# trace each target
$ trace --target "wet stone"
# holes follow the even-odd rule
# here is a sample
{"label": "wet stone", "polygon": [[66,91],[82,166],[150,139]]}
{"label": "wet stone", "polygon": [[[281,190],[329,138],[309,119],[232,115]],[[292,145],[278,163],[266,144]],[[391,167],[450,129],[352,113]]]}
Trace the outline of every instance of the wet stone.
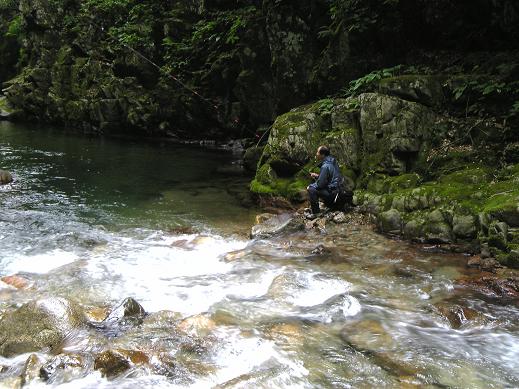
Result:
{"label": "wet stone", "polygon": [[56,356],[42,366],[39,370],[39,377],[45,381],[53,381],[55,377],[66,370],[72,370],[70,369],[81,370],[84,368],[84,362],[82,357],[78,355],[66,354],[61,354]]}
{"label": "wet stone", "polygon": [[205,315],[200,314],[200,315],[191,316],[183,320],[178,324],[177,328],[179,331],[189,335],[203,337],[201,336],[206,336],[212,332],[216,327],[215,322],[210,318]]}
{"label": "wet stone", "polygon": [[43,365],[44,361],[35,354],[31,354],[26,361],[23,368],[21,376],[23,385],[25,385],[39,378],[40,376],[40,370]]}
{"label": "wet stone", "polygon": [[395,343],[391,336],[384,328],[380,322],[375,320],[362,320],[360,321],[355,321],[347,324],[341,331],[341,338],[357,351],[388,349],[393,348]]}
{"label": "wet stone", "polygon": [[322,255],[331,253],[331,250],[323,245],[324,244],[320,244],[314,248],[311,252],[311,254],[316,255]]}
{"label": "wet stone", "polygon": [[142,322],[142,319],[145,317],[146,313],[144,309],[137,301],[132,298],[126,298],[117,306],[111,311],[104,321],[107,322],[126,322],[130,321],[138,322]]}
{"label": "wet stone", "polygon": [[261,213],[263,214],[256,215],[255,221],[257,225],[265,222],[273,217],[277,216],[275,214],[267,213]]}
{"label": "wet stone", "polygon": [[8,184],[9,183],[13,181],[12,174],[7,171],[0,169],[0,185]]}
{"label": "wet stone", "polygon": [[304,223],[302,219],[293,215],[287,214],[283,214],[275,217],[270,218],[264,222],[260,224],[253,226],[251,232],[251,238],[265,239],[282,234],[295,232],[300,231],[304,229]]}
{"label": "wet stone", "polygon": [[469,322],[474,321],[481,318],[482,316],[480,313],[470,308],[461,306],[456,304],[451,305],[447,303],[438,303],[434,306],[444,318],[448,320],[452,328],[458,329]]}
{"label": "wet stone", "polygon": [[16,275],[10,275],[12,276],[7,276],[0,278],[0,280],[6,284],[11,286],[17,289],[24,289],[28,287],[29,285],[29,280],[23,277]]}
{"label": "wet stone", "polygon": [[119,353],[111,350],[107,350],[96,356],[94,363],[94,370],[99,370],[104,377],[112,378],[130,369],[131,365],[129,360]]}
{"label": "wet stone", "polygon": [[348,220],[345,213],[343,212],[338,212],[338,213],[334,215],[333,219],[332,219],[334,223],[341,224],[346,223]]}
{"label": "wet stone", "polygon": [[22,388],[23,385],[21,377],[7,377],[5,378],[0,378],[0,386],[1,388],[10,389],[17,389]]}
{"label": "wet stone", "polygon": [[66,337],[74,330],[87,323],[81,309],[64,298],[48,298],[26,303],[17,310],[4,315],[0,323],[0,355],[9,357],[28,352],[37,351],[49,348],[53,350],[57,349]]}

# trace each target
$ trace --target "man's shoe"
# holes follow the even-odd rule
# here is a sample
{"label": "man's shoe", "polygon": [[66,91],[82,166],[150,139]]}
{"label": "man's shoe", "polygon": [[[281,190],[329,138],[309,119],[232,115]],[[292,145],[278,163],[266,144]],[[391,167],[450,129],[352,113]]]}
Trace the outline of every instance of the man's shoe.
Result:
{"label": "man's shoe", "polygon": [[304,215],[307,220],[313,220],[319,217],[320,215],[320,213],[305,213]]}

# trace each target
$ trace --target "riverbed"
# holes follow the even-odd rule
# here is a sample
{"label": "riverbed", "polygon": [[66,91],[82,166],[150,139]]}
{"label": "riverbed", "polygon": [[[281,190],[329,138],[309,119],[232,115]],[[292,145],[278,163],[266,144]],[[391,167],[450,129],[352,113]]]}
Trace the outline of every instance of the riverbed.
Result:
{"label": "riverbed", "polygon": [[[13,173],[14,182],[0,187],[0,277],[15,275],[27,283],[19,287],[0,282],[0,312],[6,312],[32,300],[63,297],[80,305],[93,323],[128,296],[140,303],[148,315],[142,322],[114,333],[91,326],[70,337],[60,350],[35,353],[43,365],[61,355],[73,356],[82,362],[59,369],[49,378],[32,377],[28,387],[121,388],[145,387],[296,388],[440,387],[457,388],[498,388],[519,387],[519,309],[516,302],[485,295],[457,281],[474,271],[466,268],[467,258],[461,254],[447,254],[427,246],[420,246],[380,236],[368,225],[354,223],[292,233],[265,240],[250,240],[248,234],[259,212],[247,199],[247,177],[234,173],[240,156],[229,151],[175,145],[170,143],[90,137],[76,133],[0,122],[0,167]],[[143,356],[132,361],[124,372],[106,377],[94,366],[95,357],[107,350],[122,350]],[[19,375],[30,353],[0,360],[0,383],[6,385]]]}

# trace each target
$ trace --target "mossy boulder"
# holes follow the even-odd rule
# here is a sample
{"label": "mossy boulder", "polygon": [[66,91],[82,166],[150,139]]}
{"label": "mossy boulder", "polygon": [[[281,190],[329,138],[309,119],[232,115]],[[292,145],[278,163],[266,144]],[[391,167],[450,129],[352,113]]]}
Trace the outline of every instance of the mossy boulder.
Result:
{"label": "mossy boulder", "polygon": [[418,75],[404,75],[400,76],[392,77],[382,79],[379,84],[379,92],[398,97],[402,99],[423,104],[432,107],[440,107],[444,102],[444,96],[442,86],[445,78],[440,76]]}
{"label": "mossy boulder", "polygon": [[402,228],[402,218],[399,211],[395,209],[390,209],[390,210],[380,213],[377,218],[378,222],[379,229],[383,232],[391,234],[400,235]]}
{"label": "mossy boulder", "polygon": [[437,209],[426,215],[424,227],[424,232],[426,240],[432,243],[451,243],[453,240],[453,234],[451,226],[449,222],[450,217],[449,213],[441,209]]}
{"label": "mossy boulder", "polygon": [[452,223],[453,227],[453,233],[457,238],[462,239],[471,239],[475,238],[478,230],[477,223],[477,218],[473,215],[454,215]]}
{"label": "mossy boulder", "polygon": [[259,161],[255,178],[251,184],[251,191],[261,195],[280,195],[294,201],[303,201],[306,197],[305,187],[310,183],[309,171],[318,171],[312,158],[318,146],[326,143],[340,162],[343,173],[347,178],[349,189],[354,189],[356,174],[353,170],[359,167],[358,160],[359,140],[358,131],[352,127],[355,123],[355,106],[351,99],[339,99],[335,100],[327,99],[313,104],[300,107],[278,117],[272,127],[268,142]]}
{"label": "mossy boulder", "polygon": [[27,303],[13,312],[6,313],[0,322],[0,356],[10,357],[24,353],[42,350],[48,348],[55,351],[71,332],[78,329],[86,323],[83,313],[79,307],[64,298],[48,298]]}
{"label": "mossy boulder", "polygon": [[434,142],[435,138],[441,137],[441,133],[436,127],[436,123],[440,119],[432,110],[420,104],[406,101],[395,97],[373,93],[366,93],[359,96],[360,112],[360,125],[362,130],[363,150],[363,166],[364,170],[372,169],[378,171],[382,171],[394,175],[413,171],[420,162],[425,159],[428,150]]}

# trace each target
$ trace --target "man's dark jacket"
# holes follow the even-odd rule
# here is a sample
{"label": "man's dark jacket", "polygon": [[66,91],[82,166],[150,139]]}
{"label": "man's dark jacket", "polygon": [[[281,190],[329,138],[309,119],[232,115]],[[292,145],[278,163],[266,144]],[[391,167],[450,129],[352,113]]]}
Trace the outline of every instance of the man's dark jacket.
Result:
{"label": "man's dark jacket", "polygon": [[332,192],[337,191],[342,183],[343,178],[340,172],[338,164],[335,158],[331,156],[326,156],[321,165],[318,179],[313,183],[309,185],[312,186],[319,190],[326,189]]}

